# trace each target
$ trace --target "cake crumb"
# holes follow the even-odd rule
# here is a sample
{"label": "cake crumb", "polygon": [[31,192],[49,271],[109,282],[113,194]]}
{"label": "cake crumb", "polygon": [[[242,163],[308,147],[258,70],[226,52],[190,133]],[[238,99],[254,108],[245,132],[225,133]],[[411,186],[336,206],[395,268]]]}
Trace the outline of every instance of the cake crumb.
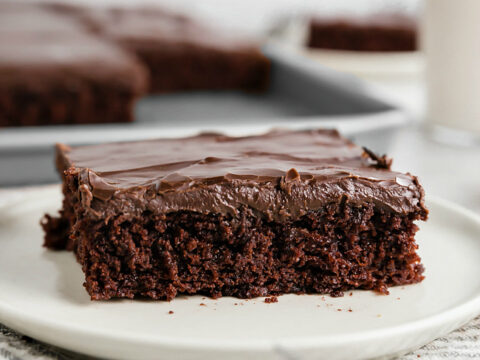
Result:
{"label": "cake crumb", "polygon": [[353,296],[353,292],[351,292],[350,291],[349,296]]}
{"label": "cake crumb", "polygon": [[171,310],[167,313],[169,314],[173,314],[175,313]]}
{"label": "cake crumb", "polygon": [[352,312],[354,311],[350,308],[349,307],[348,312]]}
{"label": "cake crumb", "polygon": [[202,306],[206,306],[206,304],[205,303],[201,303],[198,305]]}
{"label": "cake crumb", "polygon": [[400,300],[400,297],[397,297],[397,300]]}
{"label": "cake crumb", "polygon": [[339,308],[336,310],[340,312],[343,310]]}
{"label": "cake crumb", "polygon": [[383,316],[381,314],[377,314],[377,318],[381,318]]}
{"label": "cake crumb", "polygon": [[325,301],[325,297],[323,295],[321,298],[322,301]]}
{"label": "cake crumb", "polygon": [[273,297],[269,297],[265,298],[264,302],[267,303],[276,303],[278,302],[278,298],[275,296],[271,296]]}
{"label": "cake crumb", "polygon": [[239,305],[237,304],[239,303],[234,303],[235,306]]}

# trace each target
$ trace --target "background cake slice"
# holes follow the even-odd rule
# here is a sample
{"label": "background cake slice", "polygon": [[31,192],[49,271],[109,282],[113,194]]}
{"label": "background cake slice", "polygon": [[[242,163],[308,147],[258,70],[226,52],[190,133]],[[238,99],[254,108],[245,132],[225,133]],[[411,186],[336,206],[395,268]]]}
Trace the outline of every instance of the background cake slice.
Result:
{"label": "background cake slice", "polygon": [[136,8],[84,8],[81,12],[77,10],[77,16],[92,30],[104,38],[117,44],[140,58],[150,71],[150,93],[165,93],[196,90],[232,90],[265,91],[269,82],[270,62],[261,52],[257,43],[244,37],[232,34],[227,31],[208,26],[187,16],[156,7],[140,7]]}
{"label": "background cake slice", "polygon": [[133,120],[135,100],[147,93],[166,93],[199,90],[209,91],[226,90],[240,90],[258,92],[266,90],[269,83],[270,62],[261,52],[258,43],[235,35],[226,35],[223,30],[212,29],[186,16],[176,14],[158,7],[106,7],[84,6],[61,2],[48,2],[34,3],[8,1],[0,3],[0,127],[11,126],[128,122]]}
{"label": "background cake slice", "polygon": [[16,6],[12,5],[0,11],[0,126],[24,126],[31,125],[124,122],[133,120],[133,101],[147,90],[147,71],[136,59],[117,46],[90,35],[76,22],[32,5]]}
{"label": "background cake slice", "polygon": [[323,17],[319,16],[314,18],[310,21],[307,45],[312,48],[332,49],[337,50],[379,52],[402,52],[415,51],[418,47],[418,21],[414,16],[410,16],[399,13],[379,13],[366,16]]}
{"label": "background cake slice", "polygon": [[75,252],[86,276],[85,286],[92,299],[144,296],[169,300],[180,294],[204,294],[212,296],[234,296],[246,298],[287,293],[314,293],[338,295],[349,289],[372,289],[386,293],[387,286],[420,282],[423,270],[414,238],[417,227],[414,220],[426,220],[428,212],[424,204],[424,192],[415,176],[390,171],[390,161],[354,145],[332,130],[276,131],[264,135],[238,138],[209,134],[180,139],[167,139],[77,147],[57,146],[57,166],[63,177],[64,204],[58,219],[47,216],[43,223],[46,232],[45,246],[57,249],[66,248]]}

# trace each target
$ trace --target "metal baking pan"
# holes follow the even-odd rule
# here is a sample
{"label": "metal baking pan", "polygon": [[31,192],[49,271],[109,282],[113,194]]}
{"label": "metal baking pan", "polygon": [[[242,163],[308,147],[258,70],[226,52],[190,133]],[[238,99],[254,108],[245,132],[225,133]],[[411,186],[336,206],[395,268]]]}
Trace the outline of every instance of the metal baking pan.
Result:
{"label": "metal baking pan", "polygon": [[139,101],[135,111],[137,120],[130,124],[51,126],[0,129],[0,186],[14,186],[57,182],[58,178],[55,171],[53,146],[57,141],[73,145],[163,137],[183,136],[204,131],[216,131],[234,135],[240,135],[263,132],[273,128],[308,128],[321,127],[336,128],[359,143],[379,152],[386,152],[389,138],[397,128],[407,123],[408,119],[405,113],[384,101],[375,97],[369,86],[352,76],[335,72],[301,56],[286,52],[276,45],[271,44],[263,49],[272,62],[271,86],[266,94],[250,94],[238,92],[197,92],[145,97]]}

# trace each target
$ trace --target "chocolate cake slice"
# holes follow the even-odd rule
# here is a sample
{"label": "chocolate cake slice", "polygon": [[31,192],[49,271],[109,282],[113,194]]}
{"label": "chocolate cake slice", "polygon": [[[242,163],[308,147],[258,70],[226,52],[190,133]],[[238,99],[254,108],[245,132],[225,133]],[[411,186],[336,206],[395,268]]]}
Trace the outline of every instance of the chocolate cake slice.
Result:
{"label": "chocolate cake slice", "polygon": [[20,126],[64,124],[122,122],[133,121],[133,102],[147,90],[147,71],[134,56],[127,53],[119,47],[87,33],[80,24],[56,14],[34,6],[16,6],[12,4],[8,7],[4,4],[0,12],[0,126]]}
{"label": "chocolate cake slice", "polygon": [[85,273],[85,287],[93,300],[140,296],[170,300],[181,294],[202,294],[214,297],[231,296],[246,298],[287,293],[314,293],[338,296],[350,289],[372,289],[386,294],[388,286],[417,283],[423,279],[423,271],[414,237],[417,230],[415,220],[426,220],[428,212],[424,204],[424,192],[416,176],[390,171],[390,161],[352,144],[333,130],[312,130],[308,131],[274,131],[260,136],[230,137],[217,134],[204,134],[188,138],[155,140],[74,147],[57,145],[57,167],[63,178],[64,207],[56,219],[47,215],[42,223],[46,232],[45,247],[73,250]]}
{"label": "chocolate cake slice", "polygon": [[121,7],[100,8],[92,7],[64,7],[56,5],[56,10],[65,13],[69,13],[82,22],[91,31],[107,40],[119,45],[127,51],[136,55],[150,70],[150,93],[166,93],[197,90],[243,90],[257,92],[265,91],[269,84],[270,62],[262,53],[257,42],[239,35],[235,35],[227,31],[206,25],[185,15],[154,6],[146,6],[133,8]]}
{"label": "chocolate cake slice", "polygon": [[317,48],[354,51],[397,52],[413,51],[417,50],[417,21],[413,16],[409,16],[397,13],[380,13],[368,16],[328,18],[330,17],[319,17],[313,18],[310,22],[307,45],[312,48]]}
{"label": "chocolate cake slice", "polygon": [[225,31],[211,28],[183,15],[156,7],[106,7],[84,6],[61,1],[23,2],[8,0],[0,2],[0,126],[24,126],[124,122],[133,121],[135,102],[139,97],[148,93],[164,93],[195,90],[240,90],[252,92],[266,91],[269,83],[270,62],[262,53],[257,43],[234,35],[225,35]]}

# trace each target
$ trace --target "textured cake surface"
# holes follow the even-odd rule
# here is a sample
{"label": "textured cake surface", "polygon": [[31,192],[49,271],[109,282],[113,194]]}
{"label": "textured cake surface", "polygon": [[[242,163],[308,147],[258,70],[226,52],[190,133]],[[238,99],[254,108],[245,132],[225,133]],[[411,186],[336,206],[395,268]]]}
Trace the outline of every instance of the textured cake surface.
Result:
{"label": "textured cake surface", "polygon": [[183,293],[200,293],[214,296],[229,295],[245,297],[292,292],[330,293],[336,295],[347,289],[361,288],[385,291],[388,285],[415,283],[421,280],[423,268],[417,255],[414,235],[417,229],[413,221],[427,218],[423,190],[414,176],[391,171],[389,160],[356,146],[332,130],[276,131],[263,135],[237,138],[214,134],[203,134],[196,137],[98,145],[71,148],[62,144],[57,147],[57,165],[64,178],[64,205],[60,218],[47,217],[45,223],[47,247],[74,249],[86,275],[86,288],[94,300],[138,295],[167,299]]}

